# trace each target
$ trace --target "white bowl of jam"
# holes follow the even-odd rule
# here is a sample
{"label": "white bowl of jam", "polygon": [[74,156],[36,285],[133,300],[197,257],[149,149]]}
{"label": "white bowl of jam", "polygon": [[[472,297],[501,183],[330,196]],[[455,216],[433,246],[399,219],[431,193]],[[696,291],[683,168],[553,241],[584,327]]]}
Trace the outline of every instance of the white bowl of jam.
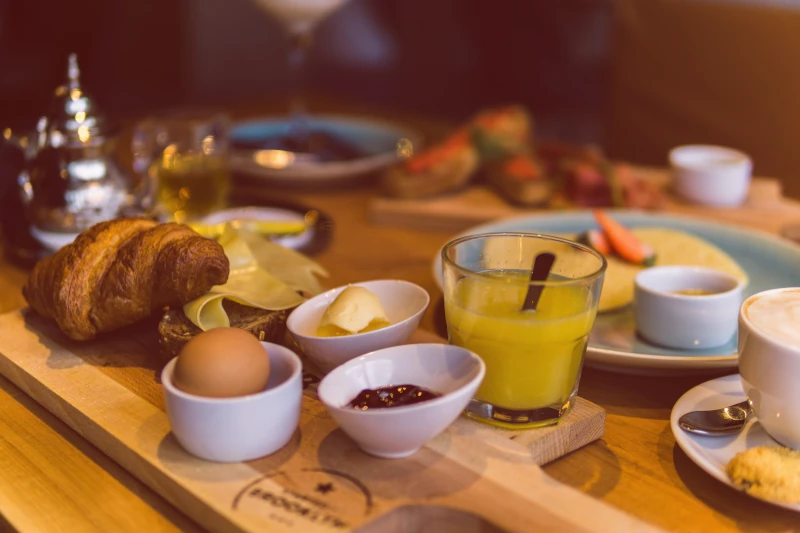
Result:
{"label": "white bowl of jam", "polygon": [[365,452],[381,458],[403,458],[415,453],[427,442],[443,432],[466,408],[485,375],[485,365],[479,356],[464,348],[443,344],[411,344],[382,349],[356,358],[334,369],[318,384],[317,395],[341,428]]}
{"label": "white bowl of jam", "polygon": [[667,347],[682,349],[703,349],[716,347],[727,343],[736,335],[739,309],[741,304],[743,284],[741,280],[727,273],[707,268],[683,266],[661,266],[647,269],[639,273],[635,279],[633,308],[638,332],[645,340]]}

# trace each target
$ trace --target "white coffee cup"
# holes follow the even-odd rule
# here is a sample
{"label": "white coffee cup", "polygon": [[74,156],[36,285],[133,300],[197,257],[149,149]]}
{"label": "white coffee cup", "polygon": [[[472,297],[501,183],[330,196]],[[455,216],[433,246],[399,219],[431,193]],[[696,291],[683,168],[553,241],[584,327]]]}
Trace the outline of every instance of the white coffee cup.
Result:
{"label": "white coffee cup", "polygon": [[800,450],[800,288],[781,288],[758,293],[748,298],[740,308],[738,337],[739,351],[739,369],[743,388],[758,420],[767,433],[782,445]]}

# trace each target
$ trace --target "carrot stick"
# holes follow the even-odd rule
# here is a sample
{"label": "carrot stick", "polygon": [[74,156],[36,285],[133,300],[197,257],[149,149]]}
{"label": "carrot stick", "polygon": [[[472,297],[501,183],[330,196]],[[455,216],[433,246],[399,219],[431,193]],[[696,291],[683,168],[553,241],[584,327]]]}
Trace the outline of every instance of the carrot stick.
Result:
{"label": "carrot stick", "polygon": [[605,234],[602,230],[595,229],[591,229],[579,235],[577,242],[584,244],[592,248],[599,253],[605,256],[609,256],[612,251],[609,241]]}
{"label": "carrot stick", "polygon": [[655,261],[655,254],[651,247],[641,241],[626,227],[612,218],[606,212],[599,210],[594,210],[594,217],[607,237],[612,249],[623,259],[632,263],[647,266],[651,266]]}

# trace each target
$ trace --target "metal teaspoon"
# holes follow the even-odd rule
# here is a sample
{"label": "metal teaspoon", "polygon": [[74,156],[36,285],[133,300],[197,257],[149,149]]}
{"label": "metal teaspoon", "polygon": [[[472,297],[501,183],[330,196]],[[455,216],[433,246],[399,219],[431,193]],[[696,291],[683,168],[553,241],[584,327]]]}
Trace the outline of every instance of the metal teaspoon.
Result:
{"label": "metal teaspoon", "polygon": [[684,414],[679,419],[679,426],[687,432],[710,436],[725,436],[737,433],[743,428],[747,419],[752,412],[749,402],[746,400],[740,403],[719,409],[704,411],[695,411]]}

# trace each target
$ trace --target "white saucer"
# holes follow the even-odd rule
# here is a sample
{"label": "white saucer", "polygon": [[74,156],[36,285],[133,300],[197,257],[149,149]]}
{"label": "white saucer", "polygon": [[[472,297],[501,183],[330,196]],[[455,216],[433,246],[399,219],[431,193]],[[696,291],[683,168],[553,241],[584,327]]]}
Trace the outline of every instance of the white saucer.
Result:
{"label": "white saucer", "polygon": [[[202,222],[209,224],[215,224],[231,220],[242,219],[277,221],[292,221],[303,222],[305,217],[302,213],[288,209],[265,207],[240,207],[227,209],[213,213],[203,218]],[[48,251],[53,252],[73,242],[79,234],[47,232],[31,227],[30,232]],[[285,247],[296,249],[306,246],[314,239],[316,227],[311,227],[306,231],[297,235],[273,238],[272,240]]]}
{"label": "white saucer", "polygon": [[[209,224],[216,224],[238,219],[247,220],[304,222],[305,218],[302,213],[287,209],[268,207],[235,207],[213,213],[203,218],[202,222]],[[299,249],[310,243],[314,237],[317,228],[311,226],[305,231],[297,235],[271,238],[275,242],[287,248]]]}
{"label": "white saucer", "polygon": [[[678,444],[694,463],[720,481],[738,490],[733,484],[726,473],[725,468],[728,462],[739,452],[759,446],[780,446],[777,442],[769,436],[755,418],[751,417],[742,432],[734,436],[720,437],[706,437],[686,432],[679,427],[678,420],[683,414],[696,410],[707,410],[723,407],[744,401],[746,397],[742,389],[740,375],[736,374],[711,380],[695,387],[684,394],[673,407],[670,418],[670,426]],[[800,511],[800,504],[792,504],[763,500],[794,511]]]}
{"label": "white saucer", "polygon": [[71,233],[49,232],[41,230],[32,225],[30,231],[31,235],[50,252],[54,252],[71,243],[76,239],[79,233]]}

